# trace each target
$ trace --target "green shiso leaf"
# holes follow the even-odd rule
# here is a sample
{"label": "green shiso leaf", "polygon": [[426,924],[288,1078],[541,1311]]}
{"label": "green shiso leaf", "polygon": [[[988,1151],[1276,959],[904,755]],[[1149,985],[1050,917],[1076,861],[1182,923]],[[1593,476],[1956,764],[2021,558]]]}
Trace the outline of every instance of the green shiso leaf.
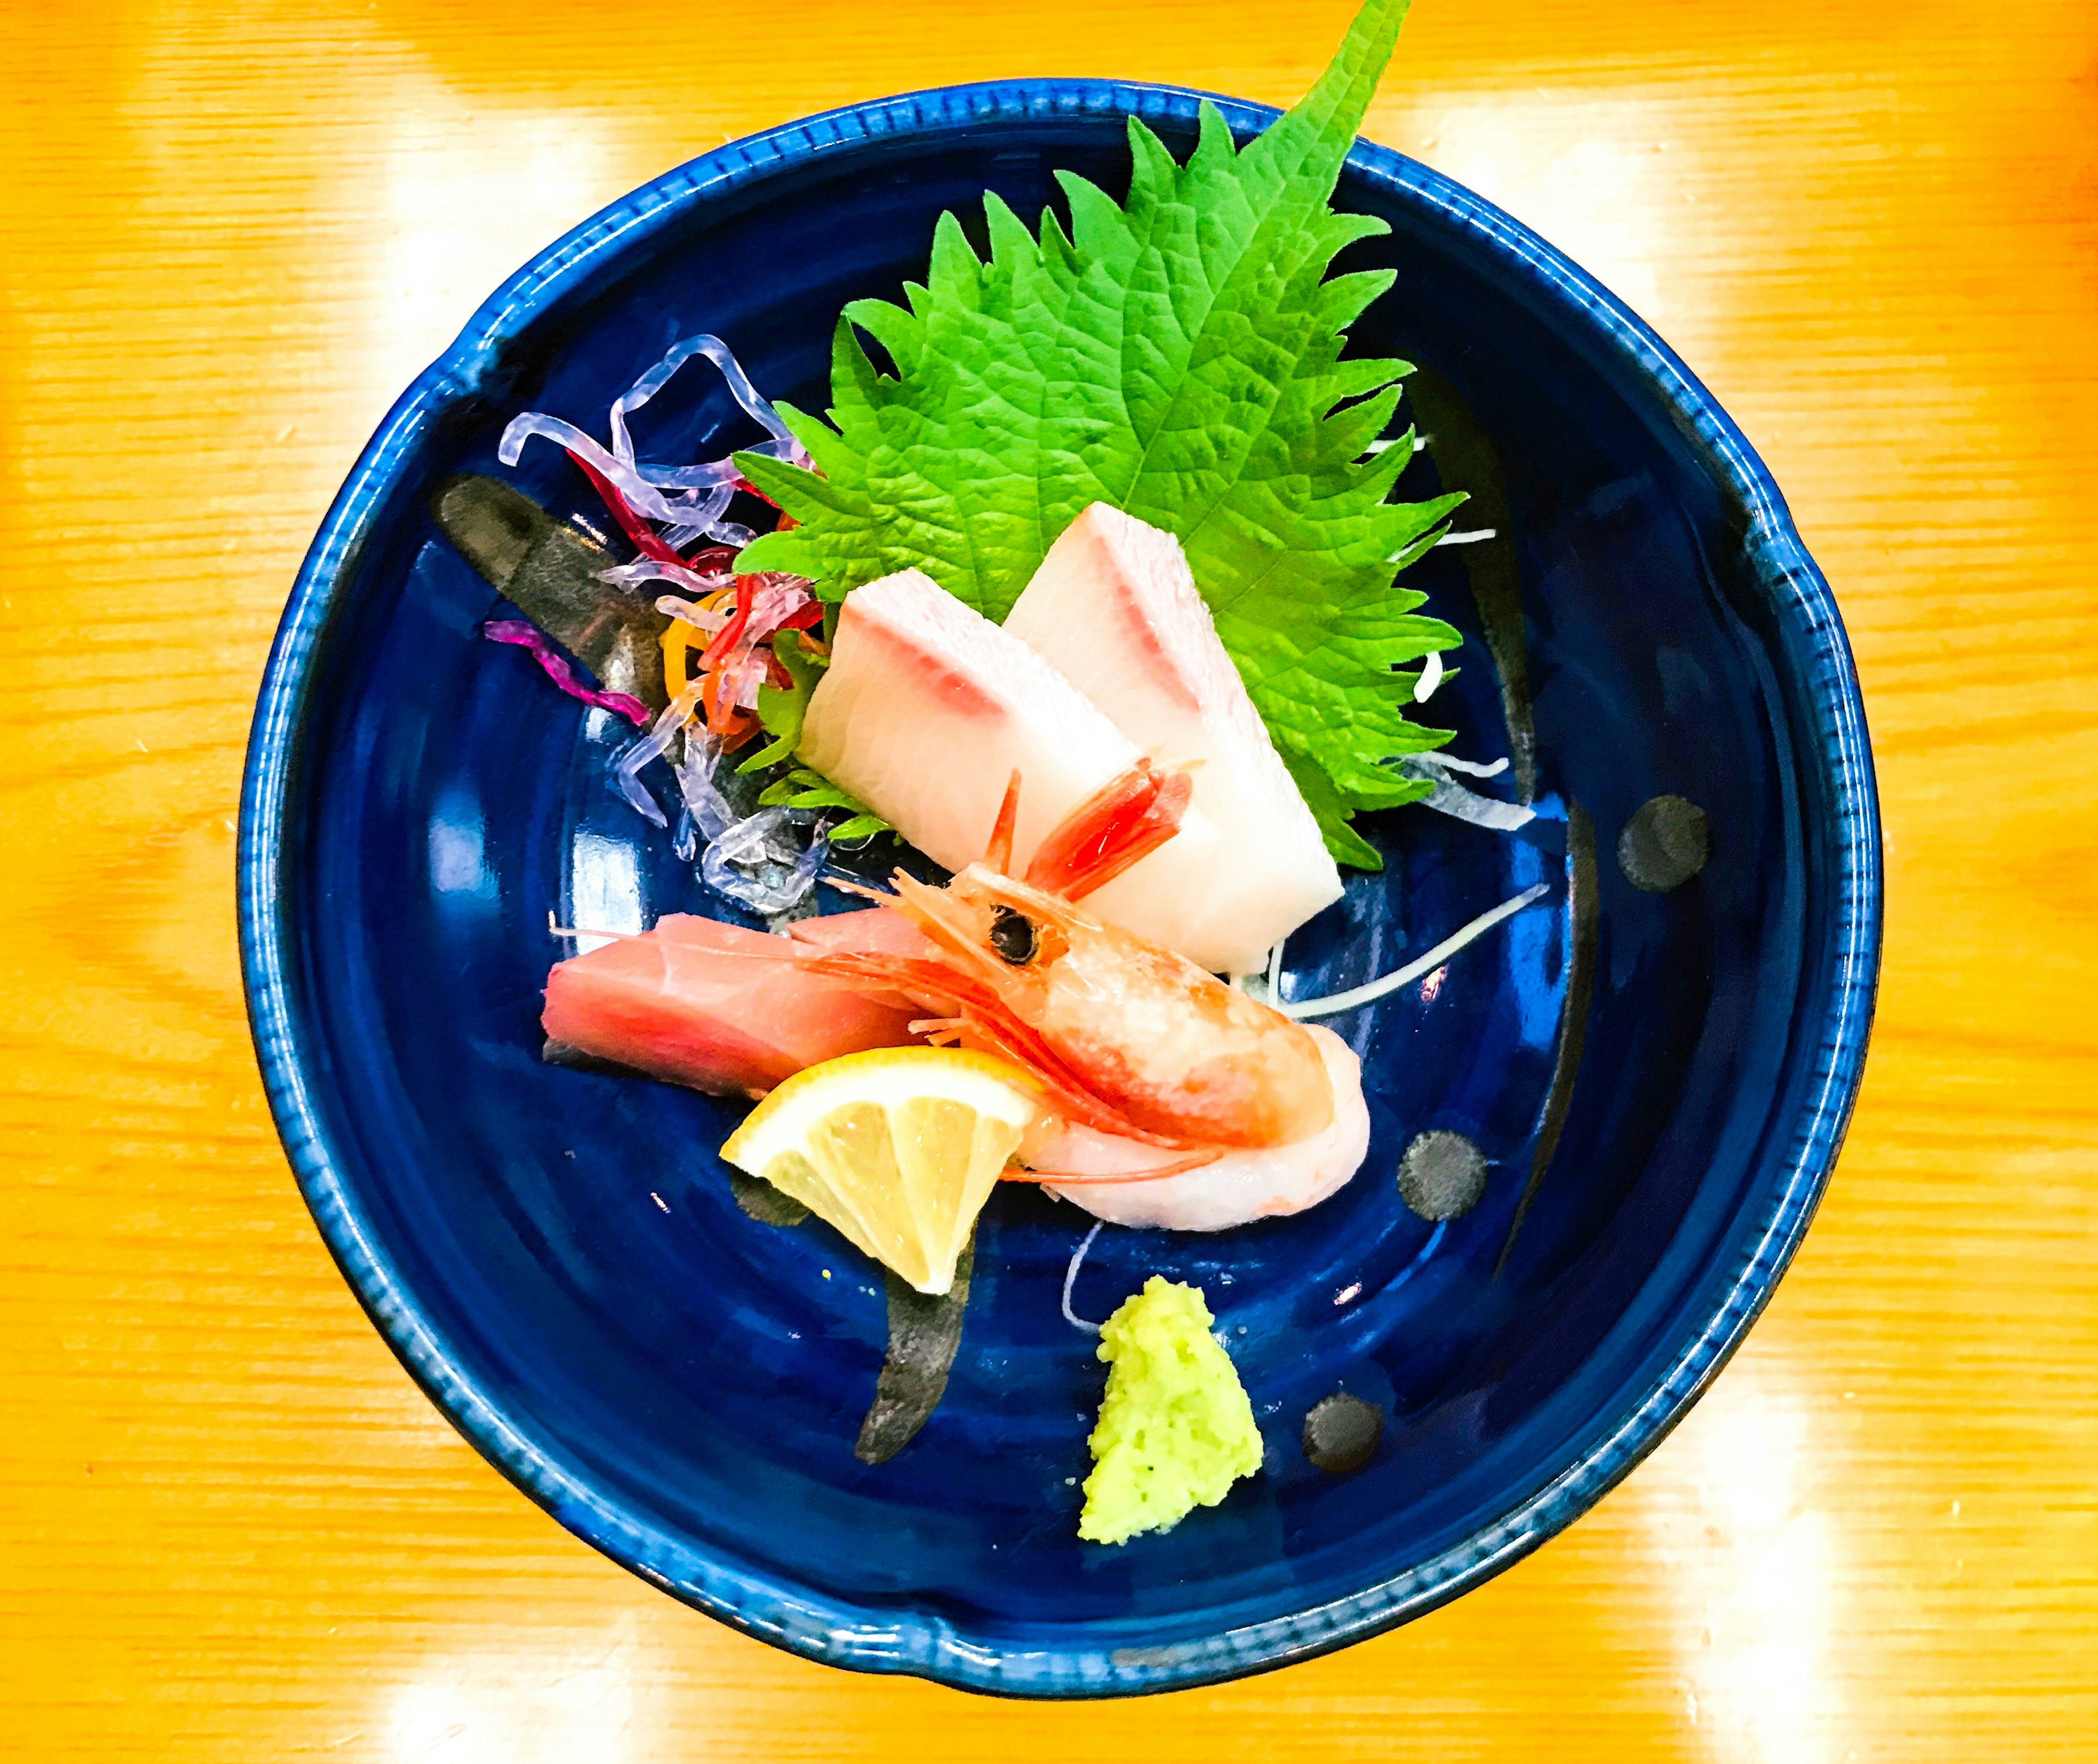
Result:
{"label": "green shiso leaf", "polygon": [[[994,195],[985,196],[990,259],[980,261],[951,213],[937,223],[927,283],[907,287],[908,308],[867,300],[846,307],[834,340],[830,422],[780,406],[819,471],[740,454],[741,469],[799,524],[754,542],[736,567],[810,577],[827,600],[895,570],[917,566],[985,616],[1002,620],[1056,537],[1091,501],[1105,501],[1178,535],[1227,648],[1339,860],[1376,868],[1376,853],[1347,824],[1355,812],[1415,800],[1429,787],[1398,776],[1388,763],[1450,738],[1407,720],[1412,678],[1394,670],[1459,641],[1393,577],[1433,545],[1459,496],[1411,504],[1386,500],[1411,452],[1411,436],[1364,459],[1395,411],[1404,362],[1341,358],[1344,331],[1393,281],[1392,271],[1327,274],[1340,249],[1389,228],[1329,207],[1342,164],[1394,47],[1407,0],[1367,0],[1330,68],[1301,103],[1240,151],[1214,107],[1203,106],[1197,147],[1183,166],[1139,120],[1128,124],[1133,166],[1126,204],[1073,174],[1060,173],[1072,227],[1046,211],[1034,235]],[[895,372],[877,370],[858,331],[880,344]]]}

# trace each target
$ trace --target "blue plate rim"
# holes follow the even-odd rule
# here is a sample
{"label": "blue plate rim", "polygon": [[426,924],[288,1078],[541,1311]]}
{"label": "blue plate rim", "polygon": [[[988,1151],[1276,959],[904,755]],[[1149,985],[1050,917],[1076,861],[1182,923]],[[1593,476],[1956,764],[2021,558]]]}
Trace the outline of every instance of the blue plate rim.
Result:
{"label": "blue plate rim", "polygon": [[1216,102],[1242,138],[1275,118],[1272,108],[1179,87],[1095,79],[1022,79],[946,87],[845,106],[730,143],[661,175],[582,222],[513,275],[477,310],[454,344],[396,401],[336,497],[297,575],[263,676],[244,772],[236,877],[244,982],[264,1086],[292,1169],[330,1251],[381,1335],[452,1424],[514,1483],[584,1540],[656,1586],[743,1631],[818,1661],[860,1670],[913,1674],[968,1690],[1027,1696],[1097,1696],[1190,1687],[1293,1664],[1423,1615],[1517,1560],[1587,1511],[1665,1437],[1726,1362],[1771,1297],[1810,1223],[1841,1147],[1862,1075],[1876,988],[1883,901],[1879,810],[1862,699],[1848,642],[1827,582],[1801,541],[1779,489],[1746,438],[1688,368],[1631,309],[1545,241],[1462,186],[1392,150],[1358,140],[1350,169],[1473,236],[1503,268],[1560,301],[1631,364],[1710,451],[1751,516],[1745,542],[1811,715],[1811,741],[1834,803],[1840,878],[1823,963],[1828,999],[1776,1196],[1717,1310],[1635,1405],[1605,1423],[1574,1463],[1461,1544],[1342,1600],[1167,1648],[1108,1650],[1079,1644],[1007,1652],[980,1645],[934,1613],[860,1607],[710,1557],[601,1495],[481,1388],[452,1357],[366,1225],[338,1164],[305,1068],[292,972],[296,933],[281,891],[279,846],[315,647],[397,469],[441,411],[473,393],[507,344],[539,312],[590,276],[605,255],[671,226],[707,200],[862,138],[1042,116],[1103,114],[1188,121],[1200,101]]}

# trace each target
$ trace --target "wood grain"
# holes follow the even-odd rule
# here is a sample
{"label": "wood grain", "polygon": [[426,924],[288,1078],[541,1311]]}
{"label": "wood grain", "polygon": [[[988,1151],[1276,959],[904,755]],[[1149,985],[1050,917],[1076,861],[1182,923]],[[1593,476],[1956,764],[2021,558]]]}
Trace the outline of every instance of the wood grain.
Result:
{"label": "wood grain", "polygon": [[64,1759],[667,1760],[1596,1758],[2027,1761],[2098,1754],[2098,842],[2089,810],[2098,754],[2098,15],[2083,1],[1788,0],[1756,10],[1640,0],[1421,0],[1369,132],[1468,181],[1572,252],[1651,318],[1740,419],[1784,485],[1844,607],[1864,678],[1889,827],[1888,958],[1874,1054],[1849,1149],[1804,1254],[1744,1352],[1683,1429],[1590,1519],[1481,1592],[1402,1632],[1313,1665],[1228,1687],[1112,1707],[1020,1707],[810,1667],[686,1613],[574,1542],[489,1471],[414,1391],[334,1273],[292,1187],[258,1091],[239,999],[231,901],[232,816],[252,694],[296,560],[336,486],[390,399],[512,266],[604,200],[721,139],[842,101],[928,84],[1021,72],[1115,72],[1289,101],[1340,33],[1349,0],[987,6],[977,0],[832,0],[712,12],[612,1],[79,1],[0,17],[0,394],[1,844],[0,1275],[1,1754]]}

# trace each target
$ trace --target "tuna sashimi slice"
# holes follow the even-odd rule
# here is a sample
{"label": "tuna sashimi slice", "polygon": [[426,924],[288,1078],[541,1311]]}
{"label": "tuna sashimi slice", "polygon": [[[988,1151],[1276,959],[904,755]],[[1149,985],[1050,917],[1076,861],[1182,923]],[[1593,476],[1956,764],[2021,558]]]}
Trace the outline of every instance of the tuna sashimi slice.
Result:
{"label": "tuna sashimi slice", "polygon": [[[1220,936],[1227,926],[1262,953],[1341,895],[1341,877],[1316,823],[1219,638],[1176,537],[1102,502],[1085,509],[1056,540],[1009,614],[1003,628],[1025,642],[1092,700],[1126,736],[1164,765],[1192,762],[1193,806],[1217,827],[1222,840],[1219,879],[1207,902]],[[1240,972],[1263,965],[1257,954]],[[1111,910],[1104,890],[1098,908]]]}
{"label": "tuna sashimi slice", "polygon": [[[1021,874],[1042,840],[1073,809],[1137,762],[1139,750],[1086,696],[1024,643],[912,569],[858,588],[843,603],[830,665],[810,699],[798,753],[802,761],[860,797],[934,861],[956,871],[982,857],[1012,771],[1023,776],[1010,867]],[[1089,909],[1215,972],[1259,966],[1267,947],[1261,930],[1241,931],[1209,900],[1225,867],[1218,829],[1200,810],[1188,811],[1174,836],[1087,900]]]}
{"label": "tuna sashimi slice", "polygon": [[[792,923],[788,928],[792,939],[823,954],[845,953],[888,954],[912,959],[930,959],[937,954],[936,946],[903,914],[888,907],[875,907],[808,918]],[[928,1014],[923,1002],[893,992],[869,992],[867,997],[902,1009],[907,1007],[914,1017]]]}
{"label": "tuna sashimi slice", "polygon": [[761,1095],[805,1067],[848,1053],[911,1043],[908,1022],[921,1013],[899,1003],[873,1000],[799,968],[791,941],[696,916],[669,915],[648,933],[619,939],[555,965],[549,974],[542,1025],[550,1040],[668,1081],[715,1094]]}
{"label": "tuna sashimi slice", "polygon": [[888,906],[876,907],[811,917],[792,922],[787,928],[792,939],[826,952],[870,952],[915,958],[932,956],[937,946],[901,912]]}

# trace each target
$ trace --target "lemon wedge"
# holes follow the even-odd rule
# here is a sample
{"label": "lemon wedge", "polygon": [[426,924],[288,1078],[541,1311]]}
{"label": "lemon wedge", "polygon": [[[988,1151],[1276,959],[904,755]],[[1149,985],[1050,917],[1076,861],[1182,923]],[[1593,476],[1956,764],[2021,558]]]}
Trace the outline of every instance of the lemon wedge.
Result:
{"label": "lemon wedge", "polygon": [[921,1292],[941,1296],[950,1290],[959,1257],[990,1192],[1039,1110],[1028,1076],[1003,1060],[959,1049],[916,1047],[859,1052],[820,1063],[788,1079],[757,1105],[722,1148],[724,1159],[797,1200]]}

